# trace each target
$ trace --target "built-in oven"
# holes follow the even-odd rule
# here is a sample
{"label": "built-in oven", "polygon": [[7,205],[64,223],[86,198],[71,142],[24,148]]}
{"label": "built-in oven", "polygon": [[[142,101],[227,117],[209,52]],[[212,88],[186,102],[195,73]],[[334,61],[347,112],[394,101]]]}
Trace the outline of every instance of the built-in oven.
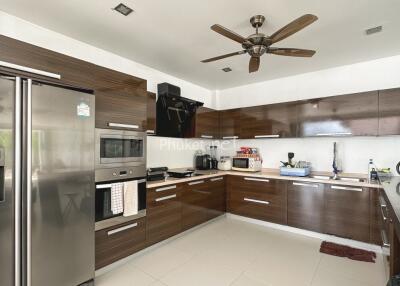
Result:
{"label": "built-in oven", "polygon": [[124,215],[124,202],[125,198],[123,189],[127,182],[131,182],[135,184],[136,188],[135,193],[136,198],[132,198],[137,201],[133,204],[138,207],[135,211],[135,215],[141,211],[146,209],[146,177],[139,177],[137,178],[129,178],[109,181],[97,182],[96,181],[95,203],[95,218],[96,222],[103,221],[112,218]]}
{"label": "built-in oven", "polygon": [[133,166],[138,166],[146,163],[146,132],[141,132],[126,130],[102,129],[96,129],[96,146],[95,150],[96,154],[96,169],[120,167]]}

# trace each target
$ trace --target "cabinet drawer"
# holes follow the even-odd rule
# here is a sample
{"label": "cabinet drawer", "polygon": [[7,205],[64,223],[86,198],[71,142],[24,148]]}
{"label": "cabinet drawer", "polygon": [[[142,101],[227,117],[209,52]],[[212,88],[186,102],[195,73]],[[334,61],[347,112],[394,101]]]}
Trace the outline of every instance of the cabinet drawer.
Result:
{"label": "cabinet drawer", "polygon": [[181,203],[180,199],[181,193],[181,186],[172,185],[167,187],[148,190],[147,197],[147,244],[150,245],[168,238],[177,234],[181,231]]}
{"label": "cabinet drawer", "polygon": [[278,196],[282,196],[282,192],[286,192],[286,181],[248,176],[244,177],[240,176],[229,176],[228,192],[235,192],[237,191],[242,192],[256,192],[262,194],[270,194]]}
{"label": "cabinet drawer", "polygon": [[248,217],[262,220],[270,222],[282,224],[286,224],[286,208],[281,196],[276,196],[268,194],[263,194],[259,192],[255,191],[251,192],[251,191],[242,192],[244,191],[236,191],[230,193],[228,203],[228,211],[232,213]]}
{"label": "cabinet drawer", "polygon": [[130,255],[144,248],[146,239],[146,228],[145,226],[146,222],[145,218],[141,218],[120,225],[95,232],[95,259],[96,269],[98,269]]}
{"label": "cabinet drawer", "polygon": [[206,208],[207,201],[211,199],[212,192],[209,188],[208,182],[206,179],[192,181],[185,184],[185,187],[182,193],[182,226],[183,230],[191,228],[208,220],[207,207]]}

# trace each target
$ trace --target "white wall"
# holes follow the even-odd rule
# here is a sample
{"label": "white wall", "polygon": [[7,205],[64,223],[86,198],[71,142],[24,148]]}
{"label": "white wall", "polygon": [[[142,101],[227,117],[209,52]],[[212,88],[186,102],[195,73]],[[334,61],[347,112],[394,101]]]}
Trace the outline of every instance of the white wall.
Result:
{"label": "white wall", "polygon": [[217,109],[226,109],[291,101],[314,98],[353,93],[374,90],[400,87],[400,56],[396,56],[350,65],[287,77],[223,90],[217,92]]}
{"label": "white wall", "polygon": [[186,81],[177,78],[119,56],[52,31],[0,11],[0,34],[67,55],[99,65],[122,72],[141,78],[147,79],[147,87],[149,91],[156,92],[158,83],[167,82],[181,87],[182,96],[203,102],[205,106],[215,108],[214,94],[212,91]]}
{"label": "white wall", "polygon": [[337,142],[338,152],[338,159],[340,167],[345,173],[367,173],[369,159],[373,159],[377,167],[390,167],[394,173],[396,165],[400,160],[400,136],[391,136],[389,137],[364,137],[320,138],[288,139],[259,139],[231,141],[220,150],[220,154],[232,156],[242,146],[258,147],[262,155],[264,168],[279,168],[281,161],[287,161],[287,152],[295,152],[295,161],[302,160],[311,162],[314,171],[331,171],[333,158],[333,142]]}

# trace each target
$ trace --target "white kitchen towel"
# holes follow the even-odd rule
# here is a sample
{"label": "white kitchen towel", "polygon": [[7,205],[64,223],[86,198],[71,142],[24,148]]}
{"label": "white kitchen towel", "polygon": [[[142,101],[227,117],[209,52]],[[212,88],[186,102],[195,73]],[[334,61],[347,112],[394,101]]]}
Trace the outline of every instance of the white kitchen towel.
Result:
{"label": "white kitchen towel", "polygon": [[114,215],[122,213],[124,210],[123,201],[124,203],[123,192],[123,187],[124,187],[123,183],[112,183],[111,186],[111,210]]}
{"label": "white kitchen towel", "polygon": [[123,216],[129,216],[136,215],[138,212],[138,181],[126,181],[128,182],[124,182],[124,211]]}

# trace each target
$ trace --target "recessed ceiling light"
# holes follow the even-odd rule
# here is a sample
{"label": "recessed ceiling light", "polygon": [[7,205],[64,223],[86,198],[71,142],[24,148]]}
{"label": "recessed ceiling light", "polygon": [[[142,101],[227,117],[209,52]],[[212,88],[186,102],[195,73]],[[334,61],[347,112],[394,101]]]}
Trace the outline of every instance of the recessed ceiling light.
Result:
{"label": "recessed ceiling light", "polygon": [[125,16],[127,16],[131,13],[133,12],[133,8],[132,10],[131,8],[127,6],[122,3],[120,3],[120,4],[116,6],[113,10],[114,10],[120,13]]}
{"label": "recessed ceiling light", "polygon": [[233,70],[229,67],[228,67],[221,69],[225,72],[230,72]]}
{"label": "recessed ceiling light", "polygon": [[382,26],[375,26],[377,27],[370,28],[366,30],[365,31],[366,35],[369,35],[381,32],[383,28]]}

